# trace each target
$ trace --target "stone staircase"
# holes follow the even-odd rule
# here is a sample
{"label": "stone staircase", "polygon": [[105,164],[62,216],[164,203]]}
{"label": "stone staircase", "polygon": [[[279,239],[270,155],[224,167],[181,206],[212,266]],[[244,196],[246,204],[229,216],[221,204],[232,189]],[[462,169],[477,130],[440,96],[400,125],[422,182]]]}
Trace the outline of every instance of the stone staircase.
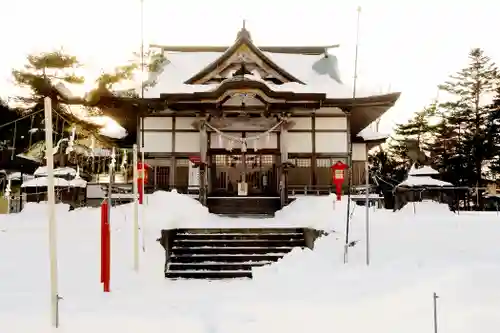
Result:
{"label": "stone staircase", "polygon": [[257,267],[274,263],[295,247],[306,247],[305,231],[301,228],[241,229],[179,229],[170,231],[167,254],[167,262],[164,277],[172,279],[215,279],[252,278],[252,267]]}

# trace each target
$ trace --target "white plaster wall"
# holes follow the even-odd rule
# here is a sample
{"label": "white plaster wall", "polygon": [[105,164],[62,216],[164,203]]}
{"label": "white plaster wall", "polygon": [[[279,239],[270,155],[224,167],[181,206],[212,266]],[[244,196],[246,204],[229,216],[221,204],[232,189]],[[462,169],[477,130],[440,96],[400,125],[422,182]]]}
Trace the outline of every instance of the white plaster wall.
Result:
{"label": "white plaster wall", "polygon": [[190,133],[186,132],[187,133],[175,133],[175,152],[195,152],[200,153],[200,132],[194,132]]}
{"label": "white plaster wall", "polygon": [[[172,132],[144,132],[144,152],[171,152],[172,144]],[[139,135],[139,145],[142,146],[142,135]]]}
{"label": "white plaster wall", "polygon": [[347,121],[346,117],[316,117],[315,127],[319,130],[346,130],[347,128]]}
{"label": "white plaster wall", "polygon": [[[210,148],[215,149],[227,149],[230,144],[230,140],[226,138],[223,135],[221,140],[219,140],[219,136],[217,133],[211,132],[210,135]],[[232,137],[239,138],[243,137],[241,132],[228,132],[227,134],[231,136]],[[240,148],[239,143],[232,142],[232,147],[235,148]]]}
{"label": "white plaster wall", "polygon": [[289,153],[312,153],[312,133],[300,133],[288,132],[286,136],[286,140],[285,144]]}
{"label": "white plaster wall", "polygon": [[316,153],[346,153],[348,149],[347,148],[347,133],[340,133],[337,132],[333,133],[316,133]]}
{"label": "white plaster wall", "polygon": [[192,125],[192,123],[197,119],[194,117],[176,117],[175,121],[176,123],[175,125],[176,129],[194,129],[194,127]]}
{"label": "white plaster wall", "polygon": [[271,133],[268,135],[261,133],[247,133],[247,137],[252,137],[256,136],[261,135],[259,139],[255,140],[249,140],[248,143],[248,148],[267,149],[277,149],[278,147],[278,138],[277,133]]}
{"label": "white plaster wall", "polygon": [[311,130],[312,126],[312,119],[309,117],[291,117],[290,120],[294,122],[294,126],[289,129],[293,130],[295,129],[298,130]]}
{"label": "white plaster wall", "polygon": [[344,114],[344,113],[340,108],[334,107],[323,107],[321,108],[316,110],[316,114]]}
{"label": "white plaster wall", "polygon": [[[148,130],[149,129],[158,129],[171,130],[172,128],[172,118],[170,117],[145,117],[143,121],[144,123],[144,129]],[[140,125],[142,128],[142,121],[140,121]]]}
{"label": "white plaster wall", "polygon": [[366,143],[353,143],[353,148],[352,155],[353,161],[365,161],[367,157],[367,150]]}

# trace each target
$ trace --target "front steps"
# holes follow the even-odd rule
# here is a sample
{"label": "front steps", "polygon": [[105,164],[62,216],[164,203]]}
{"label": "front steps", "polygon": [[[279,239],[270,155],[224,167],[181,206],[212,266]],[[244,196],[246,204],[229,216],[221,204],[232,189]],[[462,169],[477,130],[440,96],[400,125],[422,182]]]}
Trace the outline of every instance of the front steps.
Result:
{"label": "front steps", "polygon": [[235,216],[243,216],[270,217],[274,216],[275,212],[281,209],[280,198],[278,197],[207,197],[207,206],[210,212],[218,215]]}
{"label": "front steps", "polygon": [[273,263],[280,259],[295,247],[306,247],[304,228],[286,228],[280,229],[274,228],[272,229],[178,229],[171,232],[170,239],[169,253],[164,277],[172,279],[211,279],[252,278],[252,268]]}

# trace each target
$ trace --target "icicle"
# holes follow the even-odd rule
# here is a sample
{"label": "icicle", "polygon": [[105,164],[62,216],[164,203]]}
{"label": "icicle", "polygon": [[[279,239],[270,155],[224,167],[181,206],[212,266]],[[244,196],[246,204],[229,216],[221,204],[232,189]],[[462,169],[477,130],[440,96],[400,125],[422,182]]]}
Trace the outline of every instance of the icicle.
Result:
{"label": "icicle", "polygon": [[247,151],[247,143],[245,139],[243,139],[242,142],[241,150],[243,153]]}
{"label": "icicle", "polygon": [[231,139],[228,139],[228,144],[226,149],[229,151],[232,151],[233,149],[233,143]]}
{"label": "icicle", "polygon": [[75,179],[79,179],[80,177],[80,169],[78,165],[77,164],[76,176],[75,174]]}
{"label": "icicle", "polygon": [[258,137],[254,139],[253,142],[253,148],[256,153],[258,150],[258,143],[259,137]]}

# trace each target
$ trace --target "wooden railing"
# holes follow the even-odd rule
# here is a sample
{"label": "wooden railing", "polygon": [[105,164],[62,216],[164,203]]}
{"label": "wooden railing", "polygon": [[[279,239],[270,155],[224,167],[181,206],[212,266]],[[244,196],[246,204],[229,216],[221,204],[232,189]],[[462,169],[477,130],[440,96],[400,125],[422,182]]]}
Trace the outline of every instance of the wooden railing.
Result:
{"label": "wooden railing", "polygon": [[301,195],[317,195],[315,196],[324,195],[328,195],[332,193],[335,193],[335,187],[330,185],[306,185],[302,186],[298,185],[289,185],[288,188],[288,195],[294,197],[292,196]]}

